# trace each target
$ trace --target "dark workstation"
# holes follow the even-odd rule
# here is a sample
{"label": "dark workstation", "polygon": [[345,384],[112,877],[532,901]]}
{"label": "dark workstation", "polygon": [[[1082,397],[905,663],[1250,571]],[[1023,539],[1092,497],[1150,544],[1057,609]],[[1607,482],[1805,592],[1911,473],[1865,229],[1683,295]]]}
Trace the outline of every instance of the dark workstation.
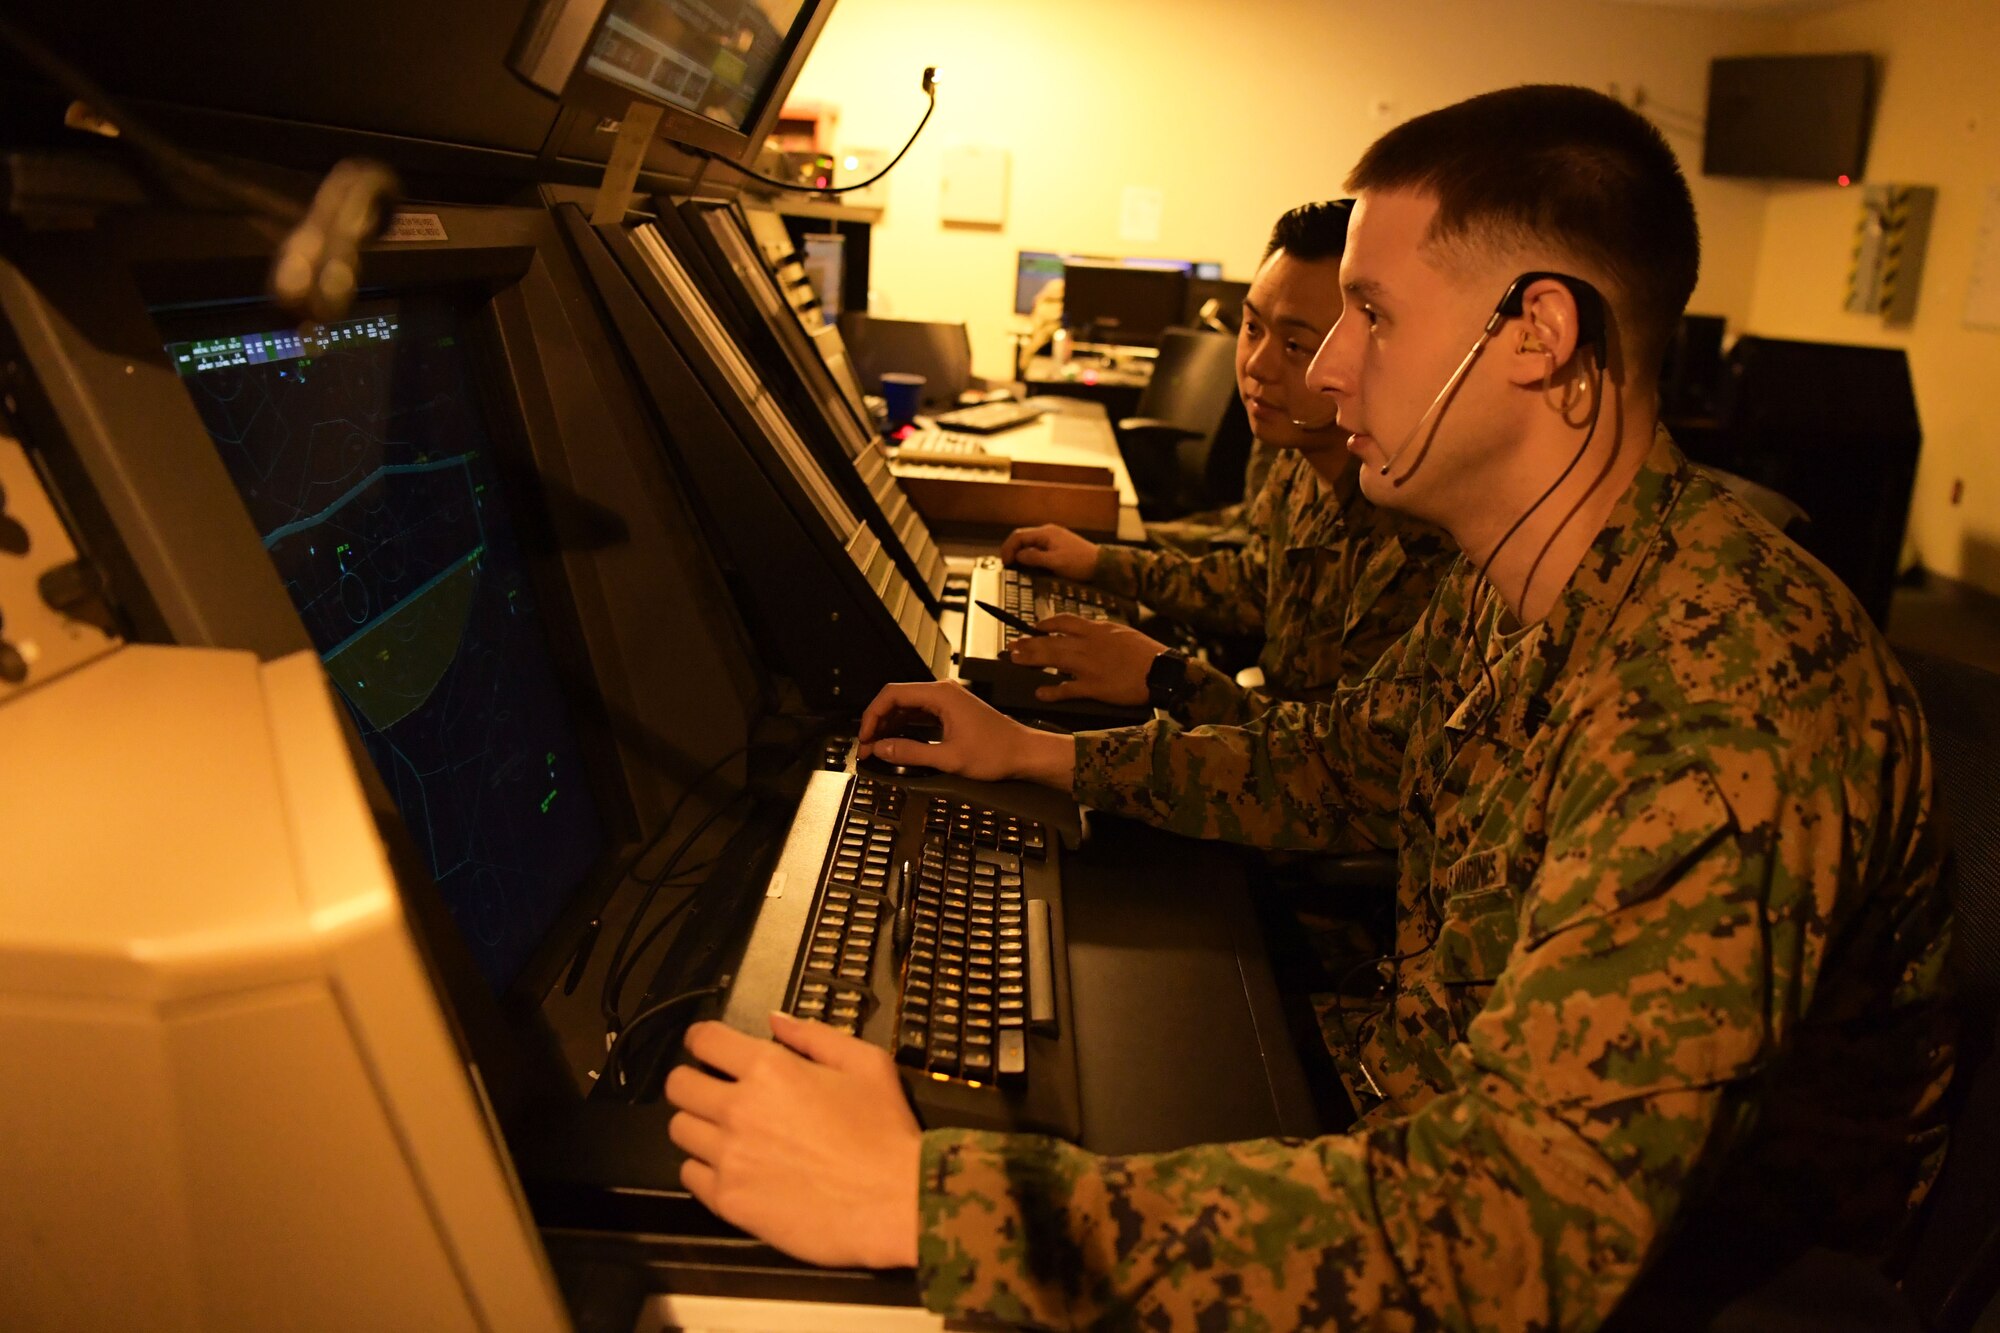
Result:
{"label": "dark workstation", "polygon": [[[977,326],[883,296],[899,260],[880,191],[954,145],[936,140],[960,70],[884,63],[848,76],[893,89],[907,120],[886,149],[847,155],[824,105],[795,97],[835,0],[448,0],[291,11],[228,2],[188,15],[122,2],[0,18],[0,390],[0,820],[13,866],[0,886],[0,1029],[8,1152],[0,1324],[10,1328],[939,1329],[910,1269],[815,1268],[722,1221],[685,1187],[662,1085],[698,1020],[769,1039],[774,1011],[819,1021],[889,1054],[920,1125],[1039,1133],[1111,1156],[1338,1133],[1352,1115],[1300,994],[1272,883],[1389,899],[1393,851],[1298,864],[1081,806],[1065,791],[859,757],[862,710],[889,684],[955,681],[1006,713],[1067,734],[1148,722],[1153,706],[1039,697],[1052,676],[1010,654],[1050,614],[1151,625],[1141,601],[1000,559],[1009,531],[1054,522],[1106,544],[1169,543],[1245,493],[1255,447],[1233,364],[1265,218],[1178,247],[1134,214],[1121,235],[1006,232],[952,192],[1008,179],[985,162],[948,162],[946,239],[1003,253]],[[1921,604],[1906,554],[1924,436],[1912,352],[1686,315],[1665,354],[1659,413],[1688,455],[1825,565],[1903,653],[1928,718],[1937,789],[1952,829],[1966,1013],[1944,1170],[1893,1265],[1792,1253],[1712,1303],[1647,1289],[1620,1328],[2000,1328],[1994,1034],[1991,767],[2000,679],[1939,652],[1938,587]],[[1254,682],[1258,644],[1186,631],[1174,647]],[[1779,176],[1751,141],[1719,175]],[[1868,61],[1820,72],[1870,103]],[[1336,194],[1323,170],[1286,191],[1286,206]],[[1727,98],[1771,94],[1720,60]],[[1990,617],[1969,562],[1962,605]]]}

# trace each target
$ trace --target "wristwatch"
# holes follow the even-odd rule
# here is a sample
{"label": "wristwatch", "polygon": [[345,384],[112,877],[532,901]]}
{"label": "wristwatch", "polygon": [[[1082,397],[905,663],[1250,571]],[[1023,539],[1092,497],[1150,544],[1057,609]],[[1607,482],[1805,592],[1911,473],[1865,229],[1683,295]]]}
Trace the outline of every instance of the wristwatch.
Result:
{"label": "wristwatch", "polygon": [[1154,708],[1170,711],[1181,704],[1194,692],[1195,683],[1189,672],[1189,659],[1185,653],[1167,648],[1152,660],[1147,672],[1146,683],[1149,704]]}

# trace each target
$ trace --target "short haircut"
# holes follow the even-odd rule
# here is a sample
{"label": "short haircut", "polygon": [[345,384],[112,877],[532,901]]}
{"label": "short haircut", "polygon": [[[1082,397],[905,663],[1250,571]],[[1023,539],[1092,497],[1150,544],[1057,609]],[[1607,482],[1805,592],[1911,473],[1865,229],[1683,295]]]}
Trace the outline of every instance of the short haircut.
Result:
{"label": "short haircut", "polygon": [[1351,198],[1300,205],[1283,214],[1274,226],[1260,265],[1281,249],[1294,258],[1309,262],[1342,257],[1352,205]]}
{"label": "short haircut", "polygon": [[1366,151],[1346,183],[1353,192],[1412,190],[1436,197],[1438,209],[1429,240],[1473,249],[1548,246],[1599,267],[1615,287],[1609,299],[1625,318],[1620,333],[1628,366],[1653,379],[1696,282],[1700,256],[1699,230],[1689,189],[1670,147],[1652,123],[1618,101],[1583,86],[1527,85],[1486,93],[1410,120],[1384,134]]}

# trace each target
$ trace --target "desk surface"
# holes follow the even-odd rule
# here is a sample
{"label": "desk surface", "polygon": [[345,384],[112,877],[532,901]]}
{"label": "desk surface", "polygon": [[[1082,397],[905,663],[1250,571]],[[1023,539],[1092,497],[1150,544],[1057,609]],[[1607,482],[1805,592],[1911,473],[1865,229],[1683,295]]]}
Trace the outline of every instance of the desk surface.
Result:
{"label": "desk surface", "polygon": [[[1077,1039],[1085,1147],[1104,1153],[1155,1151],[1200,1143],[1316,1133],[1316,1115],[1285,1027],[1237,852],[1220,844],[1194,842],[1119,819],[1093,818],[1084,846],[1064,859],[1064,911]],[[774,1322],[754,1307],[779,1297],[793,1313],[829,1299],[844,1307],[906,1304],[915,1298],[906,1276],[827,1272],[806,1268],[738,1240],[732,1260],[665,1237],[574,1226],[545,1231],[545,1240],[579,1328],[635,1327],[657,1328],[937,1327],[920,1323]],[[669,1291],[678,1297],[754,1298],[749,1302],[661,1300]]]}
{"label": "desk surface", "polygon": [[1059,364],[1051,357],[1045,355],[1032,358],[1027,366],[1024,379],[1029,386],[1062,384],[1077,385],[1101,385],[1113,387],[1144,388],[1152,378],[1154,364],[1150,359],[1136,358],[1130,361],[1109,363],[1090,359],[1073,359],[1065,364]]}
{"label": "desk surface", "polygon": [[[979,438],[987,451],[1021,461],[1100,467],[1111,471],[1120,501],[1117,541],[1142,544],[1147,538],[1139,513],[1137,495],[1109,419],[1102,405],[1073,398],[1046,397],[1029,400],[1048,409],[1042,417],[1021,426]],[[990,554],[994,546],[990,540],[970,539],[965,541],[939,540],[947,554]]]}

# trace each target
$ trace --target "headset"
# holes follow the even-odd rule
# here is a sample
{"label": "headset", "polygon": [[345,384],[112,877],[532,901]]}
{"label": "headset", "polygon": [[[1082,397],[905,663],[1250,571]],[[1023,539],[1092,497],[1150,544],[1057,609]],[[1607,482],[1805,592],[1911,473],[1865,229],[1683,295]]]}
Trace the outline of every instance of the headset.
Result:
{"label": "headset", "polygon": [[1606,305],[1600,292],[1589,281],[1567,274],[1551,271],[1530,271],[1517,276],[1506,289],[1473,345],[1398,448],[1388,455],[1377,471],[1386,477],[1399,459],[1424,432],[1427,423],[1440,416],[1483,350],[1507,320],[1523,316],[1525,292],[1530,285],[1545,279],[1558,282],[1570,292],[1578,309],[1578,344],[1590,347],[1596,353],[1596,367],[1601,378],[1609,362],[1609,343]]}

